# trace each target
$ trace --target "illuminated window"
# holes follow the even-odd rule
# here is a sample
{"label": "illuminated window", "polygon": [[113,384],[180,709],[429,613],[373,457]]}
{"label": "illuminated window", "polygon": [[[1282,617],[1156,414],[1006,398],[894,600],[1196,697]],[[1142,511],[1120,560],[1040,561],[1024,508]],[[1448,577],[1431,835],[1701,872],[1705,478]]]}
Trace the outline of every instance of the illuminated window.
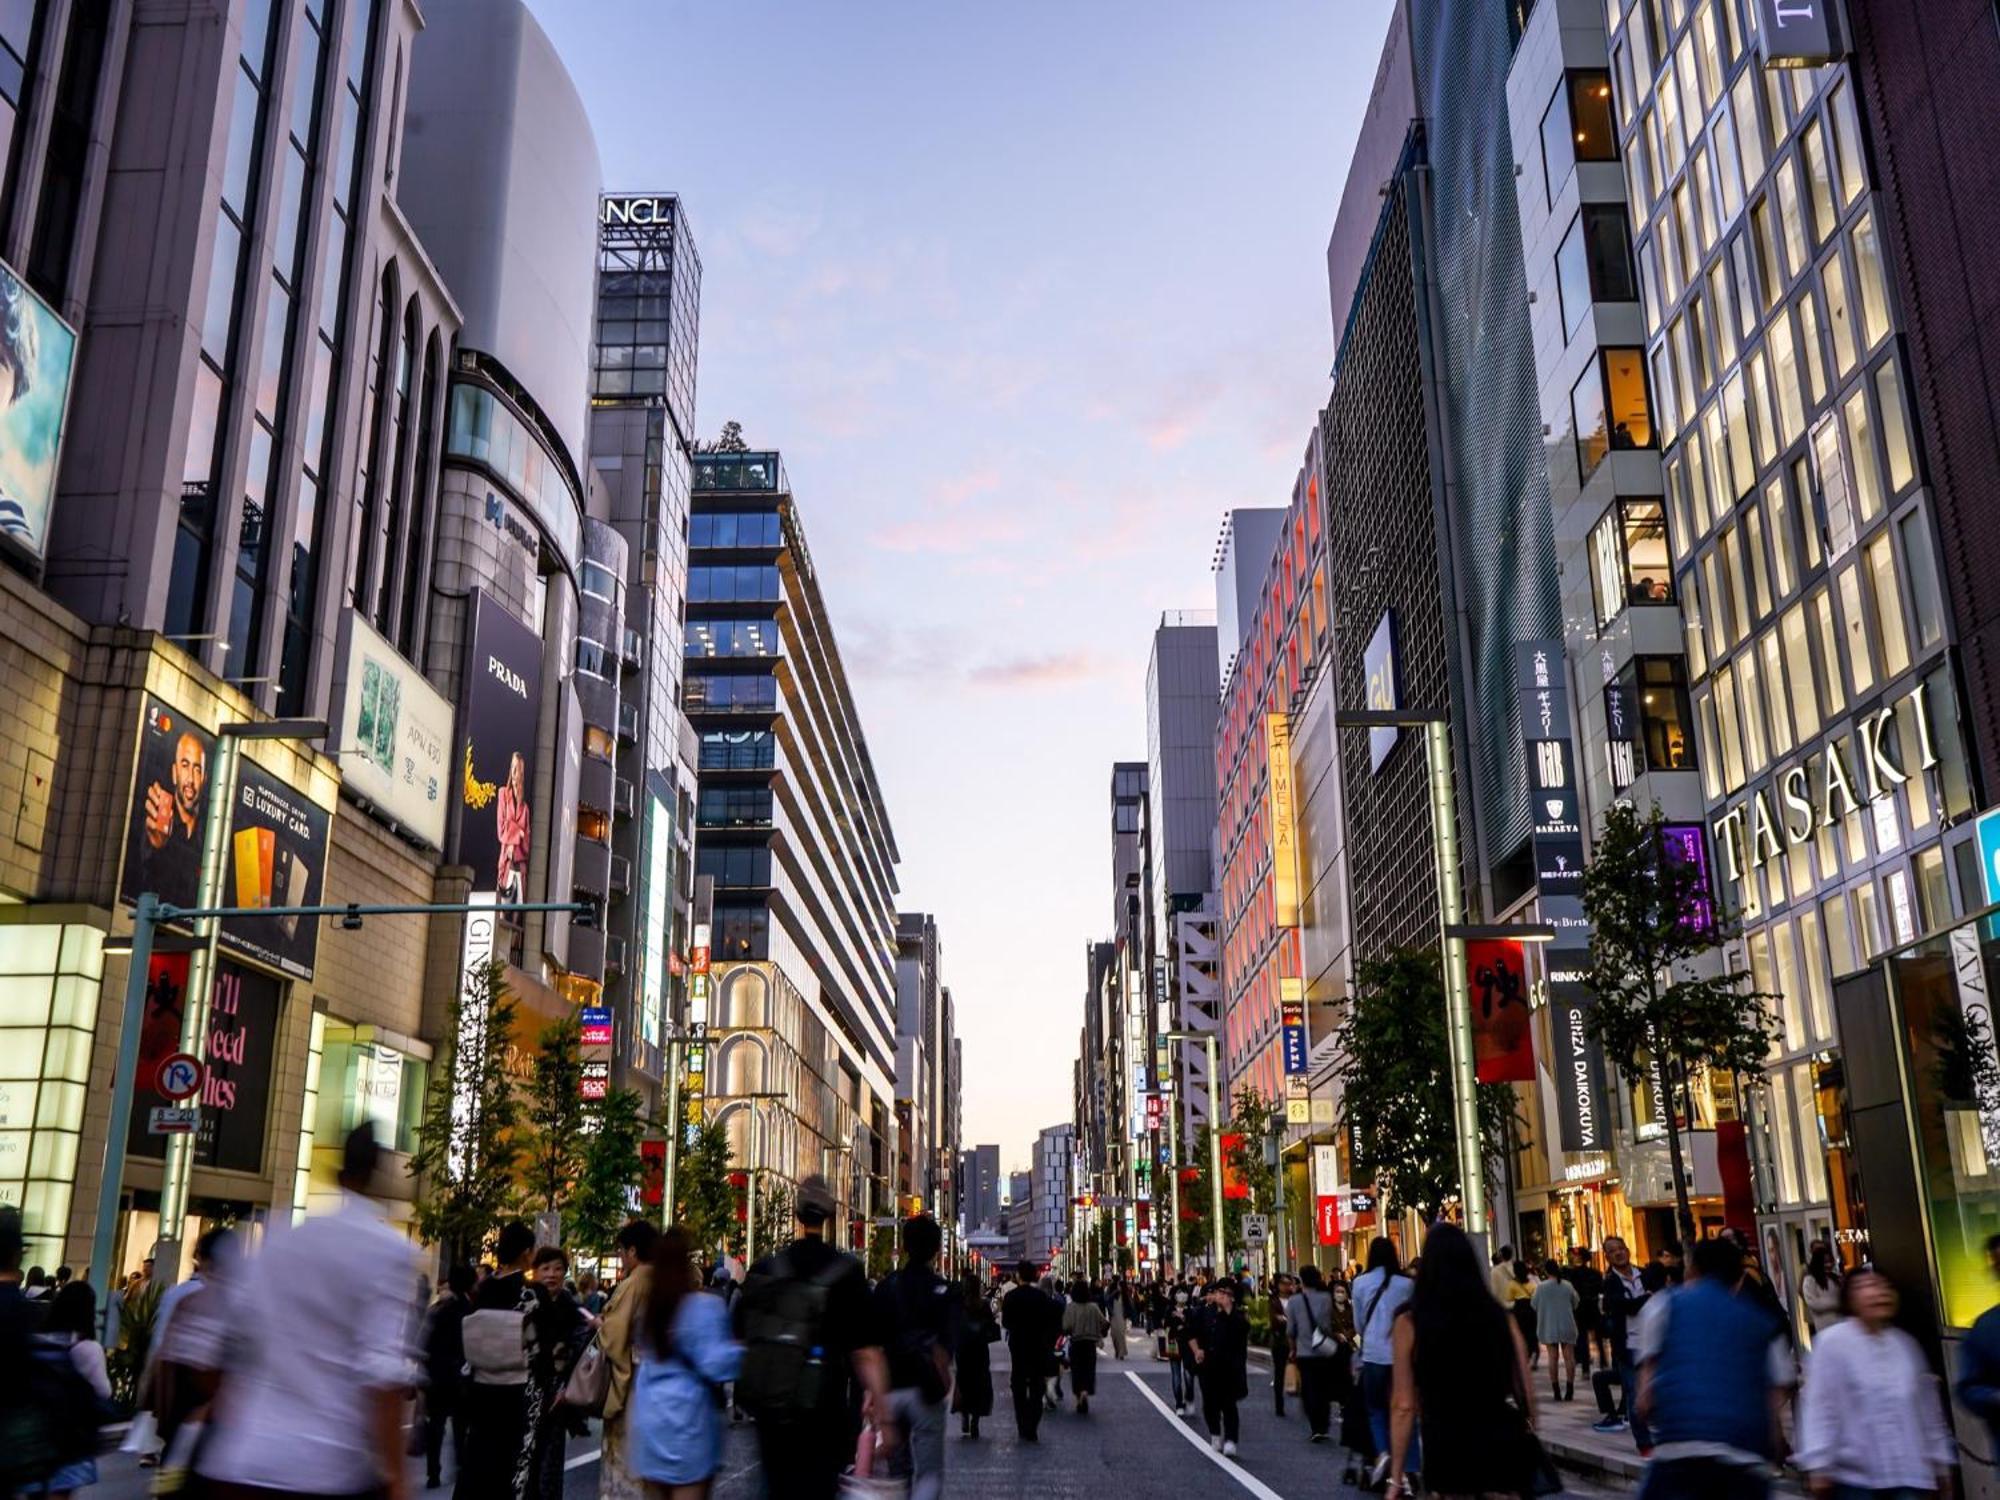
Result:
{"label": "illuminated window", "polygon": [[1645,768],[1650,771],[1696,769],[1697,763],[1685,663],[1678,657],[1635,657],[1622,675],[1627,701],[1637,706]]}
{"label": "illuminated window", "polygon": [[1642,350],[1607,348],[1601,351],[1572,390],[1572,408],[1581,476],[1587,480],[1609,451],[1652,448],[1654,440]]}
{"label": "illuminated window", "polygon": [[608,813],[580,806],[577,815],[577,835],[587,841],[606,843],[610,841],[612,821]]}
{"label": "illuminated window", "polygon": [[1610,76],[1605,71],[1574,71],[1566,74],[1543,116],[1542,132],[1546,193],[1552,204],[1578,161],[1609,161],[1617,159],[1617,143],[1613,120]]}
{"label": "illuminated window", "polygon": [[1617,206],[1587,205],[1578,212],[1557,253],[1558,282],[1566,336],[1573,335],[1595,302],[1633,301],[1636,295],[1628,230],[1624,211]]}

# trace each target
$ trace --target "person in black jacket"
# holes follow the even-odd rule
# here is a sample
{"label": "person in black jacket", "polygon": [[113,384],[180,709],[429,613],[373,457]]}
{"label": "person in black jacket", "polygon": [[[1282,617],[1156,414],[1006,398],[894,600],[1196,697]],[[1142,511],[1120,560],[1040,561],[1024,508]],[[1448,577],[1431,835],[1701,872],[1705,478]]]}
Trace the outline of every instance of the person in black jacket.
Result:
{"label": "person in black jacket", "polygon": [[1058,1314],[1055,1302],[1036,1284],[1040,1270],[1033,1261],[1022,1261],[1018,1270],[1019,1283],[1003,1300],[1000,1317],[1007,1336],[1012,1369],[1011,1386],[1019,1435],[1026,1442],[1036,1442],[1043,1409],[1045,1379],[1055,1370],[1054,1347],[1058,1331]]}
{"label": "person in black jacket", "polygon": [[426,1489],[441,1485],[441,1456],[447,1425],[452,1433],[455,1466],[464,1466],[466,1450],[466,1418],[463,1392],[465,1355],[463,1336],[463,1320],[472,1307],[471,1294],[475,1278],[471,1265],[459,1262],[448,1269],[446,1293],[432,1305],[424,1335],[426,1382],[424,1394]]}
{"label": "person in black jacket", "polygon": [[975,1271],[966,1271],[961,1278],[958,1291],[961,1304],[961,1323],[956,1351],[952,1409],[961,1415],[961,1435],[975,1439],[979,1436],[979,1420],[992,1414],[994,1395],[989,1346],[1000,1339],[1000,1329]]}
{"label": "person in black jacket", "polygon": [[1211,1446],[1228,1456],[1236,1455],[1239,1435],[1239,1403],[1248,1396],[1247,1365],[1249,1330],[1246,1314],[1238,1304],[1239,1285],[1226,1277],[1211,1283],[1209,1299],[1189,1331],[1202,1394],[1205,1421],[1210,1433]]}
{"label": "person in black jacket", "polygon": [[1595,1364],[1609,1364],[1608,1351],[1602,1348],[1602,1302],[1605,1276],[1592,1264],[1588,1249],[1574,1245],[1569,1252],[1569,1263],[1561,1275],[1577,1292],[1576,1322],[1578,1331],[1575,1353],[1577,1364],[1587,1378],[1591,1373]]}
{"label": "person in black jacket", "polygon": [[[1637,1316],[1659,1288],[1633,1264],[1628,1245],[1621,1237],[1608,1236],[1603,1243],[1608,1269],[1604,1278],[1602,1302],[1604,1329],[1611,1346],[1614,1368],[1596,1371],[1591,1380],[1601,1414],[1594,1430],[1614,1433],[1629,1425],[1636,1444],[1641,1450],[1651,1449],[1650,1435],[1636,1402],[1637,1377],[1630,1339]],[[1620,1400],[1614,1407],[1608,1390],[1615,1382],[1620,1388]]]}

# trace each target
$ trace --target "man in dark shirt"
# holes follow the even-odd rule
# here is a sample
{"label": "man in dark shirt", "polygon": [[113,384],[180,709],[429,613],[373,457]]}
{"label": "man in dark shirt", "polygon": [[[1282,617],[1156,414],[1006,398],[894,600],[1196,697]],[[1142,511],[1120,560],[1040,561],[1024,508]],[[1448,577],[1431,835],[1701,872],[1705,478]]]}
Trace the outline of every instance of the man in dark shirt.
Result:
{"label": "man in dark shirt", "polygon": [[142,889],[152,890],[170,904],[189,905],[197,899],[203,837],[207,786],[206,750],[193,732],[183,732],[176,740],[168,772],[170,786],[155,780],[146,787],[138,848],[142,869]]}
{"label": "man in dark shirt", "polygon": [[535,1249],[533,1229],[522,1221],[504,1224],[496,1238],[496,1272],[478,1285],[459,1330],[472,1375],[463,1390],[467,1445],[460,1453],[455,1495],[461,1500],[477,1500],[510,1492],[523,1450],[530,1438],[527,1428],[527,1369],[522,1318],[536,1303],[528,1282],[528,1271]]}
{"label": "man in dark shirt", "polygon": [[[787,1319],[801,1287],[825,1289],[813,1334],[821,1362],[834,1371],[849,1371],[864,1391],[862,1416],[877,1425],[881,1443],[892,1448],[899,1436],[891,1416],[888,1366],[862,1262],[826,1243],[825,1231],[836,1210],[834,1196],[824,1178],[814,1173],[799,1184],[793,1205],[799,1237],[784,1249],[752,1265],[733,1309],[738,1336],[752,1346],[746,1357],[747,1378],[761,1328]],[[773,1500],[833,1500],[842,1470],[853,1459],[856,1437],[846,1379],[836,1379],[818,1407],[810,1412],[760,1410],[755,1413],[766,1493]]]}
{"label": "man in dark shirt", "polygon": [[428,1489],[441,1484],[441,1456],[447,1425],[453,1435],[456,1466],[463,1467],[466,1461],[466,1418],[463,1369],[465,1358],[463,1323],[472,1308],[473,1268],[464,1262],[453,1265],[447,1274],[447,1293],[431,1308],[424,1338],[426,1384],[424,1392],[425,1446]]}
{"label": "man in dark shirt", "polygon": [[1054,1348],[1058,1327],[1056,1305],[1037,1284],[1039,1270],[1033,1261],[1023,1261],[1018,1268],[1019,1284],[1003,1298],[1001,1315],[1009,1346],[1012,1391],[1018,1430],[1023,1442],[1038,1442],[1038,1430],[1043,1408],[1044,1380],[1055,1370]]}
{"label": "man in dark shirt", "polygon": [[888,1363],[891,1404],[907,1443],[912,1475],[910,1500],[941,1500],[944,1490],[946,1400],[950,1393],[952,1364],[957,1346],[959,1300],[932,1268],[943,1243],[940,1225],[927,1214],[908,1218],[903,1227],[904,1265],[881,1281],[874,1293],[876,1322],[882,1333]]}
{"label": "man in dark shirt", "polygon": [[[1587,1377],[1593,1369],[1593,1355],[1601,1341],[1604,1276],[1591,1262],[1589,1251],[1584,1246],[1572,1246],[1568,1264],[1561,1277],[1575,1289],[1578,1299],[1575,1316],[1578,1334],[1575,1350],[1576,1361]],[[1599,1353],[1595,1363],[1609,1363],[1608,1351]]]}

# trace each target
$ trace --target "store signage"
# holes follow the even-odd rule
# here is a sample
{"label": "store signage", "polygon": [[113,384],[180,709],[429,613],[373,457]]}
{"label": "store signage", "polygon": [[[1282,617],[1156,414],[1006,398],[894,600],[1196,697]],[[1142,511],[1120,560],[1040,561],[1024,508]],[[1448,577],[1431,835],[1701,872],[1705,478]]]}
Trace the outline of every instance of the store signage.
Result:
{"label": "store signage", "polygon": [[[1365,702],[1368,710],[1394,712],[1402,706],[1394,610],[1385,610],[1364,652]],[[1377,773],[1397,743],[1402,730],[1395,727],[1379,727],[1370,729],[1371,773]]]}
{"label": "store signage", "polygon": [[674,199],[655,196],[620,196],[605,196],[601,201],[601,222],[605,225],[632,225],[641,226],[668,225],[673,222]]}
{"label": "store signage", "polygon": [[158,1158],[164,1149],[145,1123],[150,1109],[185,1102],[200,1115],[193,1157],[197,1165],[254,1173],[261,1169],[280,1004],[280,981],[222,958],[215,967],[197,1091],[177,1097],[159,1090],[160,1082],[185,1083],[188,1071],[180,1045],[190,968],[190,954],[155,954],[151,960],[140,1038],[132,1127],[127,1139],[128,1152]]}
{"label": "store signage", "polygon": [[458,1028],[454,1042],[450,1137],[447,1152],[447,1168],[452,1180],[462,1180],[471,1163],[471,1144],[477,1127],[476,1113],[489,1010],[487,1000],[487,975],[495,955],[497,914],[489,910],[498,900],[491,890],[469,893],[467,903],[475,909],[467,911],[461,949]]}
{"label": "store signage", "polygon": [[1626,685],[1618,679],[1614,660],[1610,651],[1604,651],[1601,658],[1604,680],[1603,697],[1606,719],[1606,768],[1614,792],[1623,792],[1637,779],[1637,749]]}
{"label": "store signage", "polygon": [[[256,908],[310,906],[320,903],[331,818],[325,808],[249,760],[238,761],[237,793],[232,815],[224,893],[239,907]],[[221,925],[219,945],[305,981],[313,977],[319,928],[318,918],[281,913],[232,919]]]}
{"label": "store signage", "polygon": [[1527,742],[1527,758],[1531,777],[1533,829],[1536,838],[1580,837],[1582,832],[1578,804],[1578,793],[1568,738],[1533,739]]}
{"label": "store signage", "polygon": [[0,536],[39,557],[44,553],[75,362],[77,335],[11,268],[0,262],[0,369],[6,372],[4,391],[0,391]]}
{"label": "store signage", "polygon": [[1315,1197],[1315,1239],[1320,1246],[1339,1245],[1341,1238],[1340,1210],[1341,1200],[1337,1194],[1320,1194]]}
{"label": "store signage", "polygon": [[641,1166],[640,1200],[645,1207],[654,1208],[662,1206],[664,1199],[667,1142],[663,1139],[647,1139],[640,1142]]}
{"label": "store signage", "polygon": [[1336,1146],[1329,1144],[1317,1144],[1312,1149],[1313,1186],[1316,1193],[1322,1195],[1330,1194],[1336,1190],[1339,1180],[1338,1151]]}
{"label": "store signage", "polygon": [[1758,0],[1759,48],[1761,64],[1767,68],[1814,68],[1836,61],[1846,54],[1844,17],[1838,0]]}
{"label": "store signage", "polygon": [[1271,880],[1272,897],[1275,910],[1274,924],[1281,929],[1298,927],[1297,840],[1288,714],[1275,713],[1266,715],[1270,834],[1273,858]]}
{"label": "store signage", "polygon": [[1302,999],[1295,1001],[1286,1001],[1281,1006],[1284,1070],[1287,1075],[1305,1075],[1309,1070],[1309,1046],[1304,1003]]}
{"label": "store signage", "polygon": [[1528,1082],[1534,1079],[1531,1015],[1528,1000],[1523,944],[1514,939],[1484,939],[1465,943],[1465,957],[1473,1030],[1476,1076],[1480,1083]]}
{"label": "store signage", "polygon": [[202,857],[215,762],[213,737],[178,709],[149,694],[142,701],[141,722],[120,892],[121,900],[131,905],[141,893],[151,892],[170,905],[193,908],[199,904]]}
{"label": "store signage", "polygon": [[610,1063],[603,1061],[586,1061],[582,1064],[580,1090],[580,1097],[586,1101],[595,1102],[604,1100],[609,1090]]}
{"label": "store signage", "polygon": [[[1905,699],[1911,704],[1919,743],[1919,770],[1938,766],[1925,690],[1920,683],[1898,702],[1885,705],[1857,721],[1854,732],[1857,752],[1851,761],[1841,739],[1831,739],[1754,793],[1748,803],[1737,806],[1713,822],[1730,880],[1739,881],[1767,861],[1782,857],[1786,850],[1812,841],[1818,831],[1862,814],[1865,809],[1911,779],[1911,772],[1895,758],[1895,711]],[[1853,767],[1861,768],[1858,785]]]}
{"label": "store signage", "polygon": [[1695,889],[1691,892],[1681,924],[1692,932],[1706,932],[1712,928],[1714,920],[1714,896],[1703,828],[1697,824],[1667,824],[1662,827],[1663,852],[1668,863],[1693,869],[1695,876]]}
{"label": "store signage", "polygon": [[1552,1068],[1557,1099],[1559,1141],[1563,1152],[1601,1151],[1608,1140],[1603,1084],[1606,1068],[1600,1045],[1588,1036],[1588,1020],[1593,998],[1587,982],[1591,959],[1587,949],[1552,947],[1546,956],[1555,1055]]}
{"label": "store signage", "polygon": [[453,862],[472,867],[477,887],[495,890],[502,901],[527,900],[532,831],[529,801],[540,707],[542,644],[539,635],[483,590],[474,590],[469,644],[464,667],[459,739],[461,750],[452,774],[458,782],[460,806]]}
{"label": "store signage", "polygon": [[345,788],[366,800],[379,813],[435,849],[444,847],[452,736],[451,703],[364,620],[350,611],[346,617],[349,640],[345,661],[343,739],[339,754]]}
{"label": "store signage", "polygon": [[595,1046],[610,1047],[613,1041],[612,1013],[609,1007],[586,1007],[581,1008],[579,1017],[581,1045],[588,1047]]}
{"label": "store signage", "polygon": [[1148,1130],[1158,1130],[1162,1125],[1164,1110],[1164,1098],[1158,1094],[1147,1094],[1145,1105],[1145,1123]]}
{"label": "store signage", "polygon": [[1309,1080],[1302,1074],[1292,1074],[1286,1078],[1286,1125],[1308,1125],[1311,1117]]}

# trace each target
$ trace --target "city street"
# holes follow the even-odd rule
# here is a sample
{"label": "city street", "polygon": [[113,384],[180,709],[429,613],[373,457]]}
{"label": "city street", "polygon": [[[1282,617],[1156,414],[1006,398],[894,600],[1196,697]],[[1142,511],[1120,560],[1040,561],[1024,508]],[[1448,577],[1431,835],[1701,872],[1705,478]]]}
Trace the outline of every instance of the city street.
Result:
{"label": "city street", "polygon": [[[1251,1398],[1243,1404],[1241,1454],[1232,1462],[1209,1449],[1199,1416],[1182,1419],[1171,1415],[1169,1371],[1135,1339],[1127,1362],[1112,1360],[1108,1346],[1100,1358],[1099,1393],[1088,1415],[1078,1416],[1069,1400],[1061,1412],[1045,1413],[1038,1444],[1024,1444],[1017,1437],[1007,1393],[1005,1344],[994,1346],[996,1409],[975,1443],[961,1438],[952,1418],[947,1439],[947,1493],[954,1500],[1096,1500],[1109,1494],[1189,1500],[1310,1500],[1358,1493],[1341,1484],[1347,1455],[1335,1444],[1311,1445],[1295,1399],[1282,1421],[1271,1410],[1269,1369],[1254,1361],[1250,1373]],[[713,1500],[761,1500],[754,1432],[748,1423],[730,1429]],[[136,1500],[146,1494],[146,1478],[125,1455],[104,1462],[104,1481],[90,1493],[95,1500]],[[589,1500],[598,1493],[597,1441],[573,1441],[565,1500]],[[1614,1492],[1568,1476],[1567,1494],[1597,1498]],[[409,1470],[412,1492],[422,1491],[421,1460]]]}

